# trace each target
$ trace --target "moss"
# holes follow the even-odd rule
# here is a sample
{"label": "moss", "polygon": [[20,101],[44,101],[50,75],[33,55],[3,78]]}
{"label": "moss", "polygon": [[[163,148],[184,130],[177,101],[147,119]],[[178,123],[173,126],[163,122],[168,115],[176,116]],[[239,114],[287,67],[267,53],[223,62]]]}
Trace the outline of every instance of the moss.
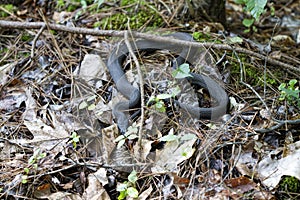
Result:
{"label": "moss", "polygon": [[123,6],[125,6],[133,4],[140,3],[144,4],[144,2],[139,0],[121,0],[121,1],[120,5]]}
{"label": "moss", "polygon": [[[59,11],[67,10],[68,12],[72,12],[78,9],[83,8],[86,6],[94,4],[94,0],[72,0],[68,1],[62,0],[56,0],[56,9]],[[95,5],[97,5],[96,2]]]}
{"label": "moss", "polygon": [[282,191],[289,193],[299,193],[300,189],[300,181],[296,178],[292,176],[284,176],[281,180],[279,186],[279,190]]}
{"label": "moss", "polygon": [[[163,20],[161,17],[152,5],[143,0],[137,1],[139,0],[122,0],[121,2],[121,6],[128,6],[124,8],[126,13],[116,13],[110,16],[105,18],[100,21],[100,26],[104,29],[113,29],[118,30],[123,29],[127,29],[127,23],[129,20],[129,25],[131,29],[138,29],[142,27],[147,23],[147,27],[153,27],[153,28],[161,26],[163,22]],[[135,5],[139,2],[139,6],[137,10]]]}
{"label": "moss", "polygon": [[[239,54],[239,57],[241,61],[244,65],[243,64],[244,70],[243,68],[244,76],[244,80],[248,83],[255,86],[263,86],[264,84],[264,77],[263,68],[258,68],[252,65],[248,64],[248,56],[243,54]],[[231,64],[231,75],[234,76],[240,76],[240,64],[236,61],[232,61]],[[279,84],[271,75],[267,73],[266,78],[267,85],[268,84],[275,86]],[[279,71],[275,69],[272,73],[273,73],[274,77],[281,77],[282,75],[282,71]],[[233,55],[232,55],[233,57],[235,56]]]}
{"label": "moss", "polygon": [[193,36],[196,41],[203,42],[213,42],[217,44],[221,44],[222,42],[222,41],[217,39],[206,33],[200,32],[195,32],[194,31]]}
{"label": "moss", "polygon": [[[1,7],[2,7],[6,10],[12,13],[15,11],[16,11],[16,7],[11,4],[4,4],[6,5],[1,5]],[[6,17],[10,15],[6,12],[2,11],[0,11],[0,17]]]}
{"label": "moss", "polygon": [[72,12],[79,8],[80,8],[80,6],[72,4],[68,6],[67,9],[68,12]]}
{"label": "moss", "polygon": [[30,40],[31,38],[32,40],[32,35],[31,35],[28,33],[24,33],[23,35],[22,33],[21,40],[25,42],[26,42]]}

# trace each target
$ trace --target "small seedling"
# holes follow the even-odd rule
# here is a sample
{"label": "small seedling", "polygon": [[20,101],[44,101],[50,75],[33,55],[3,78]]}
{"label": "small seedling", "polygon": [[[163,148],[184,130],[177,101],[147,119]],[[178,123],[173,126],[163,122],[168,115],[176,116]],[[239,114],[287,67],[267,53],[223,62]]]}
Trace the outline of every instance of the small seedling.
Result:
{"label": "small seedling", "polygon": [[135,189],[135,184],[138,178],[137,176],[137,172],[134,170],[133,170],[128,177],[128,181],[126,181],[123,183],[118,185],[117,187],[117,191],[120,192],[119,197],[118,195],[118,200],[122,200],[126,198],[128,196],[132,198],[138,198],[138,192],[136,188]]}
{"label": "small seedling", "polygon": [[299,87],[296,86],[297,82],[297,80],[295,79],[291,79],[288,84],[284,83],[281,84],[278,88],[280,91],[280,95],[279,100],[284,101],[282,100],[286,100],[289,104],[296,104],[299,108],[300,106],[300,99],[299,94],[300,92]]}
{"label": "small seedling", "polygon": [[130,140],[132,140],[138,138],[138,134],[137,136],[138,131],[138,127],[135,121],[130,127],[129,125],[127,132],[123,135],[118,136],[114,141],[118,143],[117,146],[118,149],[124,144],[127,139]]}
{"label": "small seedling", "polygon": [[90,96],[88,99],[87,99],[79,104],[79,110],[85,109],[86,108],[90,111],[94,110],[96,107],[96,106],[94,102],[96,101],[96,97],[98,96],[95,95]]}
{"label": "small seedling", "polygon": [[164,94],[160,94],[155,97],[151,96],[147,103],[147,106],[154,102],[154,109],[158,111],[159,112],[164,112],[166,111],[166,107],[163,101],[162,100],[166,99],[173,98],[178,95],[181,91],[179,87],[178,86],[170,89],[171,92],[169,93]]}
{"label": "small seedling", "polygon": [[249,19],[244,19],[242,23],[247,29],[243,32],[250,32],[252,29],[255,33],[257,30],[257,29],[254,25],[255,20],[258,21],[261,15],[264,11],[265,7],[267,3],[267,0],[235,0],[235,3],[244,5],[245,6],[244,9],[245,12],[249,12],[253,18]]}
{"label": "small seedling", "polygon": [[26,174],[22,176],[22,183],[24,183],[24,184],[28,182],[27,178],[31,168],[35,169],[36,171],[38,167],[38,161],[41,159],[46,157],[46,153],[42,153],[40,149],[36,149],[38,150],[35,150],[32,156],[28,159],[28,163],[30,167],[28,167],[24,168],[24,173]]}
{"label": "small seedling", "polygon": [[190,68],[189,64],[185,63],[181,65],[176,69],[172,72],[172,74],[173,78],[178,79],[180,79],[188,77],[192,77],[190,73]]}
{"label": "small seedling", "polygon": [[[169,93],[159,94],[160,95],[150,97],[149,101],[147,103],[148,106],[152,103],[154,102],[154,109],[158,111],[159,112],[166,112],[166,107],[163,101],[161,101],[167,99],[171,98],[175,98],[181,91],[178,85],[175,87],[171,88]],[[184,78],[191,77],[189,64],[185,63],[181,65],[176,69],[172,72],[172,77],[175,79],[180,79]],[[175,82],[171,82],[170,86],[175,85]]]}
{"label": "small seedling", "polygon": [[78,136],[76,132],[72,132],[71,138],[72,140],[71,141],[73,145],[73,148],[76,149],[77,147],[77,142],[78,144],[80,138],[79,134]]}

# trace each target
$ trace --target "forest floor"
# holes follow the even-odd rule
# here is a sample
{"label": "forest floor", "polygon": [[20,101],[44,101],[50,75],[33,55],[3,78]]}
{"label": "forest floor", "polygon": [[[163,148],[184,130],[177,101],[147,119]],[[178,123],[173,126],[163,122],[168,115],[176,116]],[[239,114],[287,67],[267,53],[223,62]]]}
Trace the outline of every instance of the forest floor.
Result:
{"label": "forest floor", "polygon": [[[227,25],[226,29],[220,24],[189,18],[182,0],[152,1],[100,1],[27,1],[11,4],[0,4],[0,161],[0,199],[201,199],[299,199],[300,193],[300,106],[299,86],[300,78],[300,8],[297,0],[269,2],[260,18],[250,27],[243,26],[243,19],[250,18],[241,5],[228,0],[226,5]],[[129,82],[142,91],[142,115],[132,109],[129,129],[125,135],[120,135],[112,110],[113,106],[124,99],[117,90],[106,65],[108,57],[119,42],[150,40],[168,43],[167,38],[158,36],[176,32],[187,32],[196,40],[187,44],[201,46],[196,63],[189,63],[176,70],[177,78],[169,68],[176,54],[163,49],[149,52],[136,52],[138,64],[133,55],[128,55],[123,62]],[[215,120],[195,119],[178,108],[177,100],[203,107],[212,107],[216,99],[211,100],[209,94],[214,92],[182,81],[177,76],[186,77],[190,70],[211,77],[226,91],[229,101],[228,110]],[[186,45],[177,41],[178,48]]]}

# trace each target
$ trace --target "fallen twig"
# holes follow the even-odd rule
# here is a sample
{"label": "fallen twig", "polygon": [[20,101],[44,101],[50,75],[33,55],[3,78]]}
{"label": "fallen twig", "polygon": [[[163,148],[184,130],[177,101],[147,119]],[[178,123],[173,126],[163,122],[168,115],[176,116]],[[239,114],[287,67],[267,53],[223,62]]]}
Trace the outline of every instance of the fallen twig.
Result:
{"label": "fallen twig", "polygon": [[130,44],[128,37],[128,32],[125,32],[124,36],[125,40],[125,42],[129,51],[129,52],[132,57],[137,69],[139,78],[140,85],[141,101],[141,121],[139,129],[139,135],[138,142],[140,150],[142,149],[142,133],[143,129],[144,115],[144,108],[145,104],[144,99],[144,84],[143,77],[140,65],[139,64],[138,60]]}
{"label": "fallen twig", "polygon": [[[224,50],[228,50],[246,54],[260,59],[267,60],[267,62],[273,65],[279,66],[283,68],[283,69],[287,69],[291,70],[295,72],[300,72],[300,68],[280,61],[252,51],[243,48],[231,46],[226,44],[217,44],[209,42],[201,43],[197,42],[185,41],[172,38],[149,34],[137,32],[131,32],[134,37],[146,39],[156,41],[170,43],[174,43],[179,45],[196,47],[203,48],[203,47],[208,48],[212,48]],[[53,24],[48,23],[47,26],[52,30],[68,32],[72,33],[81,34],[100,36],[123,37],[126,31],[106,30],[98,30],[85,28],[73,27],[68,27],[63,25]],[[25,29],[39,29],[46,24],[42,22],[21,22],[0,20],[0,27],[6,28]]]}
{"label": "fallen twig", "polygon": [[271,127],[264,129],[255,129],[253,130],[259,133],[265,133],[273,131],[279,128],[285,124],[290,124],[294,125],[296,124],[300,124],[300,119],[292,120],[281,120],[273,119],[277,124]]}

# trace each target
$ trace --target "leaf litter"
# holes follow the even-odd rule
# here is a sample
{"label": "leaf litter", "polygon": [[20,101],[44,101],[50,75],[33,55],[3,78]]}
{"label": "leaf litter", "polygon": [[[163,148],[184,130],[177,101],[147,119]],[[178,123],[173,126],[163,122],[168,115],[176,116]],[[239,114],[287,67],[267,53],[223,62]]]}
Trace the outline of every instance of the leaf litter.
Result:
{"label": "leaf litter", "polygon": [[[160,121],[166,124],[163,128],[157,121],[161,115],[150,115],[146,120],[146,136],[139,145],[134,138],[124,140],[121,150],[117,150],[116,140],[118,129],[113,123],[111,111],[113,103],[111,99],[115,98],[118,102],[119,95],[111,82],[102,58],[106,58],[105,52],[109,52],[104,39],[73,36],[63,33],[58,33],[56,38],[49,39],[49,33],[45,33],[35,49],[38,60],[32,60],[27,64],[29,57],[25,54],[21,56],[16,54],[5,60],[5,64],[1,63],[0,70],[0,79],[1,93],[0,100],[1,120],[0,159],[2,164],[0,178],[0,196],[15,198],[19,196],[27,196],[31,198],[66,199],[117,199],[116,185],[127,181],[128,175],[137,164],[147,164],[138,174],[135,187],[139,190],[139,198],[144,199],[157,197],[179,199],[222,199],[226,198],[239,199],[243,198],[272,199],[278,191],[278,187],[284,176],[291,176],[299,179],[298,147],[299,125],[286,124],[282,127],[260,135],[255,129],[273,127],[272,119],[257,100],[247,88],[230,82],[227,90],[234,99],[232,115],[224,122],[187,122],[181,123],[179,114],[170,112],[172,102],[164,102],[167,106],[165,118]],[[296,48],[288,51],[284,46],[294,47],[298,42],[297,29],[291,29],[291,35],[284,32],[273,37],[271,57],[297,63],[299,52]],[[285,105],[285,114],[283,119],[300,119],[296,108]],[[282,27],[289,29],[300,23],[289,15],[283,17]],[[276,99],[279,95],[273,93],[275,87],[268,85],[272,92],[267,94],[271,104],[275,107],[279,104]],[[258,43],[270,37],[268,30],[254,35]],[[215,78],[222,79],[223,74],[215,73],[215,68],[207,64],[206,69],[211,72]],[[15,40],[21,51],[30,52],[28,44]],[[76,130],[81,141],[75,147],[72,143],[72,134]],[[248,73],[247,80],[259,90],[261,86]],[[167,80],[158,87],[151,85],[151,77],[147,86],[165,91]],[[246,60],[257,68],[264,64],[254,59]],[[248,49],[252,44],[239,40],[234,45],[245,45]],[[203,23],[197,28],[207,31],[210,24]],[[129,70],[128,75],[130,80],[137,80],[136,75]],[[58,41],[62,47],[63,55],[54,43]],[[89,45],[98,49],[91,55]],[[79,42],[86,39],[90,44],[84,46]],[[221,57],[224,53],[213,52],[215,57]],[[6,45],[9,39],[1,38],[1,43]],[[235,59],[227,54],[228,63]],[[239,6],[235,8],[238,15],[242,10]],[[79,68],[79,73],[72,72],[74,68]],[[186,68],[182,68],[182,75],[186,74]],[[283,117],[279,111],[275,117]],[[292,2],[291,8],[298,9]],[[152,91],[147,95],[158,94]],[[166,6],[175,6],[167,2]],[[154,76],[155,71],[147,75]],[[23,32],[14,33],[22,36]],[[232,77],[236,80],[232,69]],[[289,82],[283,78],[281,82]],[[164,93],[162,97],[170,97]],[[226,69],[226,63],[221,66]],[[291,136],[291,142],[286,141]],[[200,94],[205,96],[205,91]],[[27,188],[32,188],[31,193]],[[158,128],[152,128],[158,124]],[[278,14],[282,15],[279,9]],[[128,157],[129,162],[125,162]]]}

